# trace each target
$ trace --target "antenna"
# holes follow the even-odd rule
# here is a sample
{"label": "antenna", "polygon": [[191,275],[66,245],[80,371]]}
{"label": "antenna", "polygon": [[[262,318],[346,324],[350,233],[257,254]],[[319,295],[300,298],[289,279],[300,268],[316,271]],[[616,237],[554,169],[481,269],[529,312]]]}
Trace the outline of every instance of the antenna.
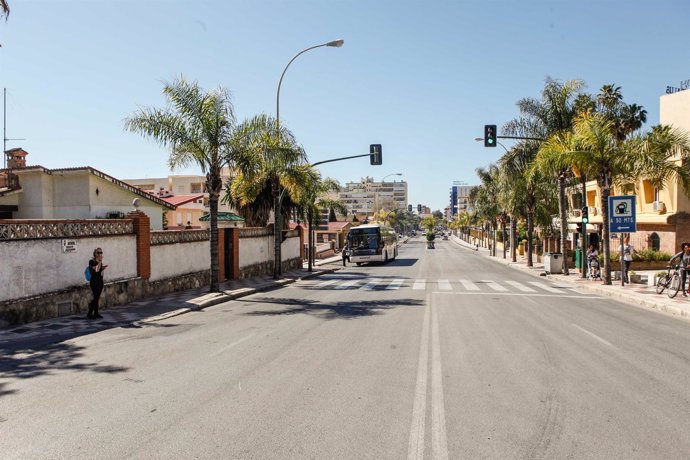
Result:
{"label": "antenna", "polygon": [[3,158],[3,169],[7,168],[7,162],[6,164],[7,156],[6,157],[7,144],[6,146],[8,140],[26,140],[22,138],[11,139],[6,137],[6,88],[3,88],[3,150],[2,154]]}

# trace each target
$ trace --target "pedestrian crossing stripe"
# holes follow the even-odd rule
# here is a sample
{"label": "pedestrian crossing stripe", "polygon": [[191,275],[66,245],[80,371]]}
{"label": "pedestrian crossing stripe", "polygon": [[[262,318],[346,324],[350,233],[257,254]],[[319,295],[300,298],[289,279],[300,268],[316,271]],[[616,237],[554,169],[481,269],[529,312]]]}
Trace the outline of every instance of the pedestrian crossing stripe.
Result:
{"label": "pedestrian crossing stripe", "polygon": [[526,286],[519,282],[515,281],[505,281],[506,283],[523,292],[536,292],[535,290],[527,286]]}
{"label": "pedestrian crossing stripe", "polygon": [[508,289],[495,282],[491,280],[482,280],[481,282],[485,284],[490,288],[495,291],[500,292],[506,292],[509,290]]}
{"label": "pedestrian crossing stripe", "polygon": [[439,290],[452,290],[452,287],[449,280],[445,279],[442,279],[437,282]]}
{"label": "pedestrian crossing stripe", "polygon": [[[472,281],[464,279],[458,280],[459,284],[453,284],[449,279],[438,279],[434,287],[440,291],[472,291],[476,292],[485,291],[506,293],[510,292],[535,293],[541,290],[553,293],[564,293],[566,289],[574,290],[574,287],[557,286],[542,282],[532,281],[521,282],[513,280],[482,280]],[[333,278],[312,285],[316,288],[328,288],[340,290],[351,289],[370,290],[397,290],[408,285],[414,290],[427,290],[427,279],[407,280],[400,278],[389,281],[380,278],[366,279],[361,278],[353,279],[343,279]]]}

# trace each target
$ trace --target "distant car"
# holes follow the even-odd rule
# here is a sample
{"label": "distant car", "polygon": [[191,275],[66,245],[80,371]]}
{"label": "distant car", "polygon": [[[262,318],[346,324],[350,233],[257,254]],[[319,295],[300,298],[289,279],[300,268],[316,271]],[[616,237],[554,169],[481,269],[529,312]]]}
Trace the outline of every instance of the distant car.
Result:
{"label": "distant car", "polygon": [[448,240],[448,236],[444,234],[442,238],[444,240]]}

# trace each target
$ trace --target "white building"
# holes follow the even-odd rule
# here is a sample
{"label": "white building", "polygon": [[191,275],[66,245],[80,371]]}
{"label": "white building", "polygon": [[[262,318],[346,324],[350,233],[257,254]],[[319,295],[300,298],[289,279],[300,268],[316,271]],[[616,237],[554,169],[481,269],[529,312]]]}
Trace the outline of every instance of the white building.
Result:
{"label": "white building", "polygon": [[337,196],[344,203],[348,210],[348,214],[366,215],[370,215],[382,209],[390,210],[399,209],[407,209],[408,203],[408,187],[405,181],[388,181],[384,182],[348,182]]}
{"label": "white building", "polygon": [[[84,167],[50,169],[37,165],[27,167],[23,159],[27,153],[22,150],[22,158],[19,164],[11,164],[11,174],[17,179],[16,187],[0,189],[0,204],[1,218],[12,219],[83,219],[118,218],[133,210],[133,199],[139,198],[139,209],[149,216],[152,229],[157,230],[162,229],[164,211],[175,210],[175,206],[157,197],[144,192],[94,168]],[[12,154],[22,149],[13,149],[8,151]],[[0,171],[6,175],[9,171],[5,169]]]}

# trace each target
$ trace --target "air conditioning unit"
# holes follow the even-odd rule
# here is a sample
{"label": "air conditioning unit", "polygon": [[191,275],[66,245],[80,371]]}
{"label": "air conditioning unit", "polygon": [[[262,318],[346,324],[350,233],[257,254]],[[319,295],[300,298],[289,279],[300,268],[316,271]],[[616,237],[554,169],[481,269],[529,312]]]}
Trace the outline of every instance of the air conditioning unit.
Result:
{"label": "air conditioning unit", "polygon": [[665,203],[660,201],[654,201],[653,204],[653,210],[656,212],[663,212],[666,210]]}

